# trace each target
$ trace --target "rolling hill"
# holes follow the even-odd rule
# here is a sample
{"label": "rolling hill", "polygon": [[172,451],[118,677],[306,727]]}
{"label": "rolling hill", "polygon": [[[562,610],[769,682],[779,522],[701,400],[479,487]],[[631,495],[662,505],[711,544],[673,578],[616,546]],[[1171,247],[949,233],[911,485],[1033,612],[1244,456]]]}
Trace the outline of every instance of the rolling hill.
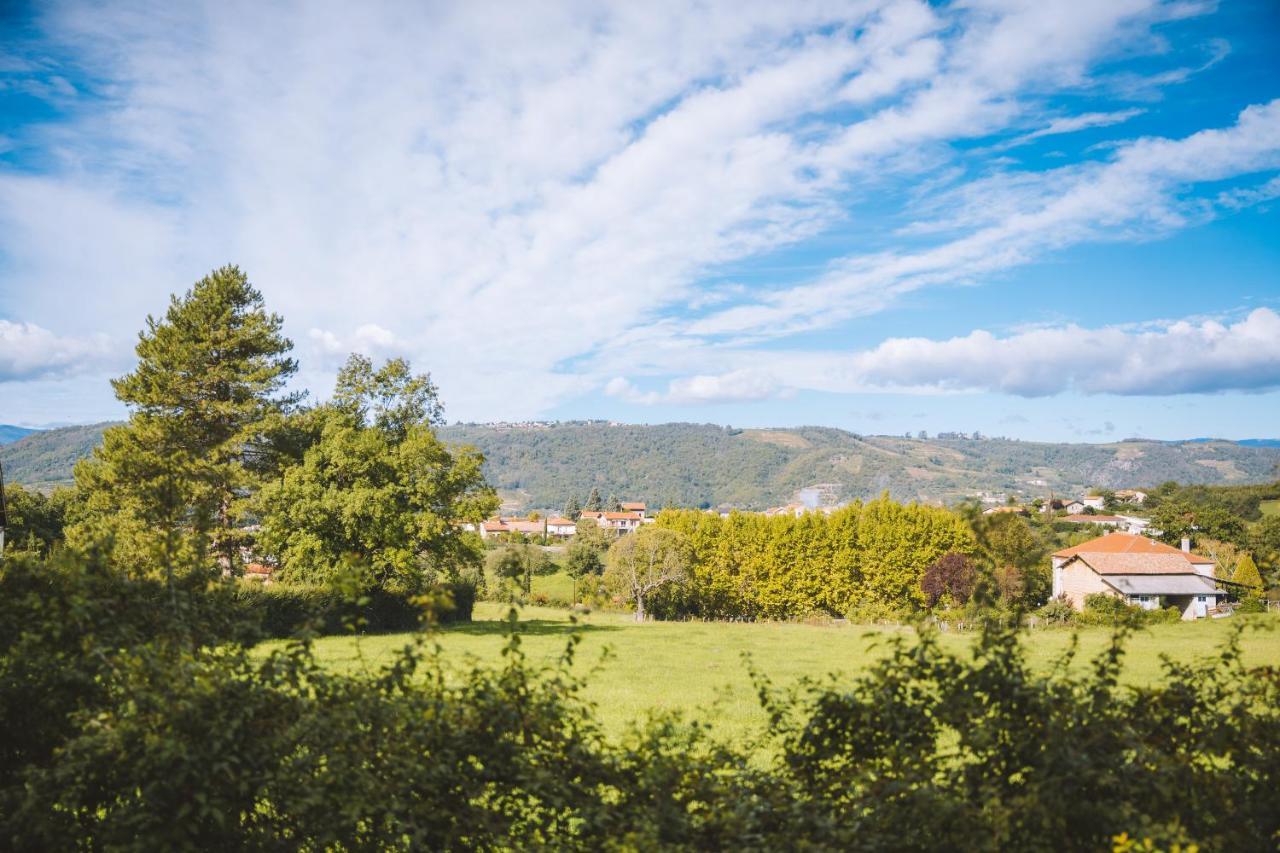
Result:
{"label": "rolling hill", "polygon": [[97,424],[74,426],[34,432],[12,443],[0,447],[0,461],[3,465],[6,481],[42,488],[67,484],[72,481],[72,469],[77,461],[90,453],[101,441],[102,434],[111,422]]}
{"label": "rolling hill", "polygon": [[[512,507],[560,508],[571,494],[583,499],[593,486],[622,499],[644,500],[652,505],[725,506],[760,509],[797,498],[829,502],[870,497],[887,490],[894,498],[946,503],[973,494],[1038,496],[1076,494],[1088,487],[1121,488],[1151,486],[1171,479],[1183,483],[1230,484],[1268,481],[1278,476],[1280,448],[1244,445],[1226,441],[1166,442],[1133,440],[1099,445],[1031,442],[1002,439],[924,439],[860,435],[832,428],[736,429],[701,424],[617,425],[601,422],[520,425],[452,425],[440,430],[445,441],[475,445],[486,454],[486,475]],[[39,432],[0,449],[7,480],[41,486],[69,482],[74,462],[91,451],[108,423]]]}

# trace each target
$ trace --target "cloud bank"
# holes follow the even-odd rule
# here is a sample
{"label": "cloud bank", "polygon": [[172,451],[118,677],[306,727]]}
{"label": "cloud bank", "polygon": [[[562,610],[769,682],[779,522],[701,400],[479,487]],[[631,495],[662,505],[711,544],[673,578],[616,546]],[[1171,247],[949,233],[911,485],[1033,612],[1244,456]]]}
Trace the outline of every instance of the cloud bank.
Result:
{"label": "cloud bank", "polygon": [[[648,404],[688,402],[692,400],[747,401],[805,390],[844,393],[931,393],[986,392],[1026,397],[1045,397],[1072,391],[1088,395],[1160,396],[1231,391],[1259,392],[1280,388],[1280,313],[1260,307],[1232,324],[1210,319],[1088,329],[1073,325],[1034,329],[1002,338],[982,330],[950,339],[892,338],[869,350],[847,354],[779,352],[766,359],[767,366],[673,381],[666,392],[639,392],[626,378],[613,379],[609,392],[631,402]],[[745,357],[744,353],[730,353],[725,358],[729,363]]]}

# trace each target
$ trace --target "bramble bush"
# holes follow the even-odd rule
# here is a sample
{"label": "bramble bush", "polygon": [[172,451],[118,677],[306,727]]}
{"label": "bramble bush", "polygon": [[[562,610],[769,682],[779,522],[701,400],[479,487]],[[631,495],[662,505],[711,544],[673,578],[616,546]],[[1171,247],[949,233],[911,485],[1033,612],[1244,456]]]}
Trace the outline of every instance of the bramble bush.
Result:
{"label": "bramble bush", "polygon": [[1237,631],[1217,656],[1193,665],[1166,662],[1160,683],[1139,689],[1119,685],[1126,626],[1088,667],[1069,666],[1070,656],[1045,672],[1029,666],[1019,630],[987,621],[968,653],[948,653],[930,630],[889,638],[885,656],[855,679],[806,682],[784,691],[754,676],[770,724],[756,742],[721,743],[706,725],[667,713],[636,724],[619,740],[604,737],[573,665],[576,636],[552,666],[536,667],[523,656],[514,613],[501,666],[451,669],[428,632],[418,633],[384,669],[338,674],[319,665],[305,639],[256,655],[203,599],[204,587],[123,587],[101,566],[72,567],[12,561],[0,571],[0,847],[11,849],[600,849],[1095,850],[1111,847],[1270,850],[1280,841],[1280,668],[1244,666]]}

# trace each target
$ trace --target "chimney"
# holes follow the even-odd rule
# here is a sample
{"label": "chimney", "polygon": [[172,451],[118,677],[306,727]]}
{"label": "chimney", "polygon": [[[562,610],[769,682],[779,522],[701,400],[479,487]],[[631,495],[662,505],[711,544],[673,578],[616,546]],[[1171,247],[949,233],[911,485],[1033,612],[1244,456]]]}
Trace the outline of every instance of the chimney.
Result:
{"label": "chimney", "polygon": [[1189,553],[1191,549],[1191,540],[1187,537],[1183,537],[1181,540],[1181,550],[1185,553]]}

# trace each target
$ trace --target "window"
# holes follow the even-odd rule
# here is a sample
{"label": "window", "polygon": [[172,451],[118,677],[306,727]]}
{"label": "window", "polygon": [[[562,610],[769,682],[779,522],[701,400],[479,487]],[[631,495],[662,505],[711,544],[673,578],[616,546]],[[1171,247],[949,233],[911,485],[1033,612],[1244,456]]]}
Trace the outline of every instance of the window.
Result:
{"label": "window", "polygon": [[1198,597],[1197,595],[1197,602],[1199,602],[1203,603],[1207,601],[1207,596],[1203,595],[1199,595]]}

